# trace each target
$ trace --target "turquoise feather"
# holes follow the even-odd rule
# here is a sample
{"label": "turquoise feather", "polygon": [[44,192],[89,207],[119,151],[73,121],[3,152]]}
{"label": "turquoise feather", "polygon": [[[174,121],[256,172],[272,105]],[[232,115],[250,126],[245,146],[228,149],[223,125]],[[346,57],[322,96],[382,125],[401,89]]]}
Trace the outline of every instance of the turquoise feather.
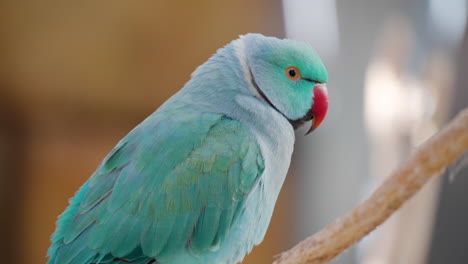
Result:
{"label": "turquoise feather", "polygon": [[[139,134],[140,128],[147,126],[146,122],[129,134],[98,169],[87,185],[76,196],[81,197],[81,203],[69,207],[65,213],[79,211],[65,232],[61,233],[63,239],[57,240],[58,247],[56,263],[69,263],[61,257],[87,253],[82,251],[84,247],[89,247],[90,251],[102,255],[111,254],[116,257],[124,257],[139,246],[147,256],[161,260],[168,258],[187,247],[189,240],[191,250],[200,254],[220,242],[226,235],[230,226],[224,222],[219,230],[220,215],[226,210],[230,210],[238,203],[223,196],[228,192],[233,194],[226,197],[233,197],[235,192],[246,193],[245,189],[251,188],[262,169],[251,162],[242,161],[245,152],[231,152],[238,146],[250,144],[248,155],[261,155],[251,135],[238,122],[220,115],[204,115],[205,119],[194,122],[160,121],[172,123],[165,128],[171,129],[172,134],[158,135],[165,132],[154,129],[154,134]],[[163,162],[156,162],[165,154],[142,144],[152,140],[164,140],[165,149],[179,149],[172,154],[175,160]],[[198,140],[189,140],[179,135],[181,128],[199,131],[189,138],[199,135]],[[227,173],[233,163],[241,163],[243,168],[249,168],[248,175],[241,169],[236,175]],[[160,184],[150,186],[154,171],[165,172],[168,177],[161,177]],[[76,245],[79,240],[79,251],[72,253],[73,248],[61,247],[58,243]],[[129,156],[152,156],[143,163],[141,159]],[[157,170],[152,170],[152,166],[158,166]],[[219,240],[214,244],[216,235]],[[175,147],[166,146],[175,143]],[[138,165],[133,160],[139,160]],[[184,199],[177,199],[182,195]]]}

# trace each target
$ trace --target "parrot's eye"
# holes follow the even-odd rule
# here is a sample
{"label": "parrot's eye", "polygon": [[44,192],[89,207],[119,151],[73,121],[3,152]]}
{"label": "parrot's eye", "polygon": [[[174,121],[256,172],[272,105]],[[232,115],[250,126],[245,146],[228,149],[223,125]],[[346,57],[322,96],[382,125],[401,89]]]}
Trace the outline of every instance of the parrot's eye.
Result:
{"label": "parrot's eye", "polygon": [[298,80],[300,77],[300,72],[298,68],[294,66],[290,66],[285,69],[286,76],[290,79],[293,80]]}

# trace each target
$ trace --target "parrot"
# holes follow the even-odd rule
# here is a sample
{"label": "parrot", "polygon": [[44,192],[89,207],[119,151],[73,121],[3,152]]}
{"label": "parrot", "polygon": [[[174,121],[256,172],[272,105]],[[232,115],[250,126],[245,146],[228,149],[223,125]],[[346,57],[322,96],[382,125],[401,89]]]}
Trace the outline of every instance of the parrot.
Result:
{"label": "parrot", "polygon": [[303,42],[249,33],[232,41],[220,49],[192,73],[189,81],[175,94],[120,140],[70,200],[67,208],[58,218],[47,254],[49,264],[154,264],[238,264],[252,248],[263,240],[273,212],[275,204],[289,168],[295,140],[295,130],[306,123],[310,125],[309,133],[321,124],[328,110],[327,71],[321,59],[310,45]]}

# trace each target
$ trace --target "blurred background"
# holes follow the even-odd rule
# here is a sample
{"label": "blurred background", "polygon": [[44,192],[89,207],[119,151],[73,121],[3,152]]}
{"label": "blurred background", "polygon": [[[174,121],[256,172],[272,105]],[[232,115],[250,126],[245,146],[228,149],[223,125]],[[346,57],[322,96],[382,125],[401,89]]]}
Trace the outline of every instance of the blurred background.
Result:
{"label": "blurred background", "polygon": [[[415,147],[434,133],[457,112],[468,105],[468,37],[466,32],[467,0],[370,0],[340,1],[329,0],[185,1],[57,1],[7,0],[0,2],[0,148],[1,260],[5,263],[45,263],[50,234],[54,231],[56,217],[68,204],[69,199],[121,137],[184,85],[193,70],[211,56],[216,50],[242,34],[251,32],[306,41],[313,45],[322,57],[329,70],[330,109],[327,119],[318,130],[308,137],[303,137],[304,131],[299,131],[292,165],[264,242],[245,259],[244,263],[254,264],[272,263],[273,257],[347,212],[370,193]],[[375,264],[398,263],[468,263],[468,171],[450,170],[451,176],[434,180],[377,231],[333,262]]]}

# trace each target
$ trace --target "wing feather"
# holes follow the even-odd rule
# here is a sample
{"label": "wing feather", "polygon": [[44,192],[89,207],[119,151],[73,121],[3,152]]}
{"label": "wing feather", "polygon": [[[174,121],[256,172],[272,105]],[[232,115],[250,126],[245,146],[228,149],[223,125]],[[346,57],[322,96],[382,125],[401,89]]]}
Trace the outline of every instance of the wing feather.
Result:
{"label": "wing feather", "polygon": [[58,228],[54,236],[50,253],[56,261],[51,263],[74,263],[75,256],[81,256],[85,259],[91,259],[94,253],[94,261],[105,261],[111,256],[122,258],[130,255],[135,259],[148,257],[160,260],[169,259],[182,250],[190,250],[191,254],[199,255],[219,247],[227,236],[234,221],[242,212],[244,202],[263,172],[263,158],[253,136],[241,123],[219,114],[205,114],[201,116],[188,113],[169,119],[150,117],[123,139],[101,164],[91,178],[87,181],[58,222]]}

